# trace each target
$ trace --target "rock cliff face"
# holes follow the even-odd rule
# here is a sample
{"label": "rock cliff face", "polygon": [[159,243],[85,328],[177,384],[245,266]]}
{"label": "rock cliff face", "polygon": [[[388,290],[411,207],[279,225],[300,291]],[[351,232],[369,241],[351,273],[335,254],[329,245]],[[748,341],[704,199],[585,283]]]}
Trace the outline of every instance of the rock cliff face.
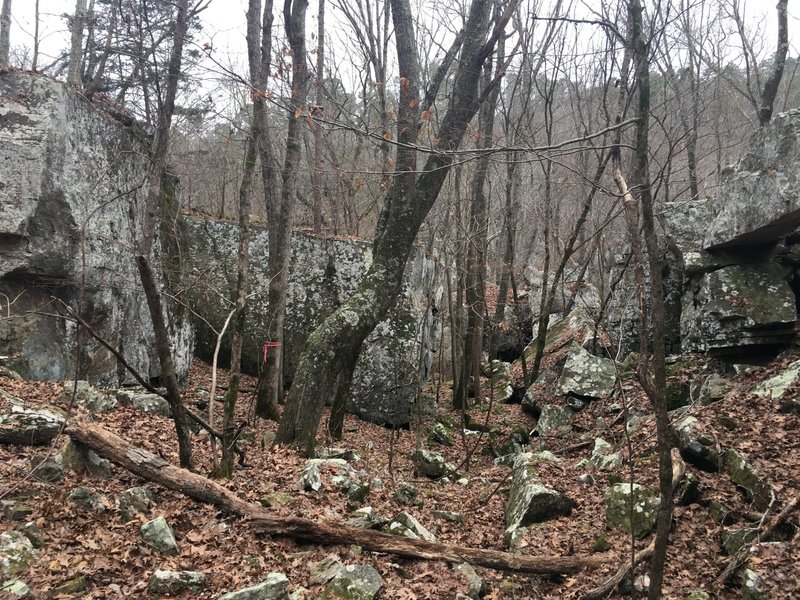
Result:
{"label": "rock cliff face", "polygon": [[[90,103],[61,84],[44,77],[5,72],[0,74],[0,303],[4,319],[0,317],[0,355],[8,356],[7,364],[29,378],[52,380],[73,376],[75,367],[76,329],[73,323],[51,316],[63,311],[54,298],[60,299],[76,309],[82,304],[82,314],[102,336],[123,351],[128,361],[146,376],[158,377],[160,369],[152,348],[152,329],[133,258],[134,241],[141,228],[144,200],[143,181],[150,141],[139,130],[127,128],[96,110]],[[112,354],[90,339],[85,339],[80,358],[81,377],[103,386],[116,386],[128,377]],[[172,309],[169,313],[178,372],[187,372],[192,356],[193,336],[190,324]]]}
{"label": "rock cliff face", "polygon": [[[771,353],[783,348],[795,338],[798,301],[796,295],[800,288],[800,191],[800,108],[774,117],[769,125],[752,136],[748,149],[737,163],[724,171],[717,193],[712,198],[663,205],[662,210],[665,254],[675,258],[667,261],[668,351],[707,352],[744,358],[764,352]],[[630,326],[618,340],[628,351],[637,344],[624,334],[629,330],[636,331],[638,315],[634,311],[612,313],[625,315]],[[621,302],[630,296],[628,290],[619,289],[615,297]],[[612,318],[609,331],[619,330]]]}
{"label": "rock cliff face", "polygon": [[[406,270],[406,281],[397,306],[386,320],[378,325],[363,346],[354,375],[349,410],[367,420],[379,423],[404,424],[410,421],[416,395],[429,370],[435,346],[436,332],[435,304],[442,291],[435,288],[433,263],[418,251],[412,255]],[[285,382],[290,383],[307,338],[321,321],[347,300],[359,283],[372,261],[371,243],[323,238],[297,233],[293,237],[293,250],[290,268],[286,328]],[[231,223],[188,217],[182,220],[182,247],[184,283],[190,282],[187,300],[198,315],[196,319],[198,356],[208,359],[212,356],[217,336],[230,310],[229,303],[236,285],[236,250],[238,242],[238,226]],[[242,367],[247,372],[256,374],[262,361],[266,327],[268,236],[267,228],[255,227],[251,231],[250,254],[250,282],[253,293],[250,299]],[[230,340],[225,336],[220,357],[229,356]]]}

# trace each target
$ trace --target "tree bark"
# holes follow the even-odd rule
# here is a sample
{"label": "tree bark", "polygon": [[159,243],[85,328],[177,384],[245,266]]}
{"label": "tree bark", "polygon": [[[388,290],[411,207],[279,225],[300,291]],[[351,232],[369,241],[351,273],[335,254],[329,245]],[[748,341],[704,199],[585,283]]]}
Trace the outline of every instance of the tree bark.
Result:
{"label": "tree bark", "polygon": [[[313,230],[315,234],[320,234],[322,230],[322,173],[322,136],[321,123],[314,123],[314,165],[312,174],[313,180]],[[315,86],[315,110],[318,114],[322,114],[325,56],[325,0],[319,0],[318,19],[316,77]]]}
{"label": "tree bark", "polygon": [[9,65],[10,45],[11,10],[12,0],[3,0],[2,9],[0,13],[0,65]]}
{"label": "tree bark", "polygon": [[192,465],[190,431],[186,423],[185,409],[182,402],[170,346],[170,341],[156,276],[151,264],[152,248],[159,216],[159,203],[162,191],[162,179],[166,163],[172,117],[174,112],[178,81],[180,74],[183,48],[188,26],[188,0],[178,0],[173,46],[171,51],[164,94],[158,114],[158,124],[151,148],[151,161],[148,173],[148,184],[142,235],[136,250],[136,260],[154,331],[156,351],[159,359],[163,383],[167,391],[165,396],[170,406],[178,440],[181,466],[190,469]]}
{"label": "tree bark", "polygon": [[83,421],[78,421],[69,425],[66,431],[71,438],[138,476],[202,502],[214,505],[226,512],[248,519],[255,530],[272,535],[282,535],[314,543],[331,544],[356,544],[369,551],[388,553],[411,558],[452,562],[468,562],[475,565],[499,570],[538,574],[567,574],[598,567],[609,561],[601,558],[546,556],[541,557],[512,554],[496,550],[472,548],[409,539],[399,536],[351,527],[341,523],[326,521],[317,522],[299,517],[279,517],[257,504],[247,502],[214,481],[175,466],[147,451],[131,445],[113,433],[99,426]]}
{"label": "tree bark", "polygon": [[301,154],[302,128],[306,114],[305,107],[307,99],[308,77],[305,40],[305,23],[308,0],[285,0],[283,10],[286,33],[292,53],[292,85],[291,112],[288,116],[287,141],[282,180],[283,185],[280,201],[268,206],[269,240],[268,274],[270,278],[268,297],[267,341],[279,344],[268,354],[263,377],[263,386],[257,400],[256,413],[263,418],[269,416],[270,409],[275,407],[283,396],[284,329],[288,287],[288,273],[290,261],[293,214],[297,191]]}
{"label": "tree bark", "polygon": [[777,5],[778,21],[778,44],[774,59],[773,69],[769,77],[765,83],[763,91],[761,95],[761,101],[759,111],[759,122],[761,127],[764,127],[771,119],[775,99],[782,76],[789,45],[788,40],[788,29],[787,6],[788,0],[779,0]]}
{"label": "tree bark", "polygon": [[84,25],[86,20],[87,4],[87,0],[76,0],[76,5],[75,12],[70,22],[71,34],[71,42],[69,60],[69,66],[67,80],[67,84],[78,87],[81,86],[81,74],[83,43],[83,35]]}
{"label": "tree bark", "polygon": [[[403,274],[416,234],[438,195],[453,160],[449,151],[457,149],[471,120],[478,110],[478,85],[482,66],[495,44],[516,4],[513,0],[488,42],[484,42],[486,26],[492,4],[491,0],[475,0],[470,9],[459,69],[455,79],[450,105],[443,119],[438,138],[441,153],[431,155],[418,178],[413,171],[405,170],[408,163],[404,153],[414,151],[401,143],[398,147],[398,167],[389,190],[378,224],[373,250],[373,263],[359,286],[349,300],[323,322],[307,341],[277,434],[277,442],[298,446],[308,452],[313,452],[317,427],[325,401],[329,397],[343,360],[357,354],[364,340],[393,305],[401,288]],[[418,86],[418,73],[409,71],[409,63],[417,64],[415,44],[401,44],[398,36],[398,60],[400,67],[402,93],[404,77],[408,86]],[[393,0],[393,11],[410,20],[410,8],[406,0]],[[398,127],[400,141],[406,136],[416,136],[416,113],[413,127]],[[408,118],[407,108],[401,101],[400,120]],[[398,15],[395,19],[395,34],[398,35]]]}

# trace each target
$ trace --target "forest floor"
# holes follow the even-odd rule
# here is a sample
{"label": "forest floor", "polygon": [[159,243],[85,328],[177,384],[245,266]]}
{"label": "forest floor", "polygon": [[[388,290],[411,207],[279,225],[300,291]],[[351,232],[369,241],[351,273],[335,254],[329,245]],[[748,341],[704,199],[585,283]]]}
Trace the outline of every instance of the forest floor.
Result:
{"label": "forest floor", "polygon": [[[322,589],[309,583],[309,565],[334,552],[347,564],[370,563],[384,579],[380,599],[451,598],[467,593],[467,580],[449,564],[406,559],[345,546],[324,547],[255,534],[246,522],[137,477],[116,465],[109,480],[68,473],[56,483],[39,482],[29,476],[31,458],[49,451],[45,448],[0,445],[0,500],[22,499],[33,509],[30,518],[44,531],[44,544],[27,570],[19,575],[33,590],[35,598],[47,598],[62,583],[84,574],[89,585],[77,595],[83,598],[148,598],[147,579],[157,569],[203,571],[207,577],[206,591],[178,597],[212,598],[262,581],[270,571],[287,575],[291,590],[306,588],[311,599]],[[631,555],[631,537],[605,526],[604,493],[610,482],[630,477],[645,485],[656,485],[655,431],[648,419],[625,441],[619,391],[613,399],[593,401],[579,413],[569,436],[532,440],[532,449],[547,448],[561,460],[537,462],[537,474],[543,483],[567,493],[577,503],[571,515],[530,527],[518,551],[532,555],[602,556],[609,562],[602,568],[562,577],[538,577],[477,568],[487,587],[487,598],[578,598],[618,569]],[[427,435],[431,422],[415,429],[394,431],[347,416],[342,441],[325,440],[326,412],[320,427],[320,444],[354,450],[363,460],[356,466],[384,483],[379,490],[374,484],[363,505],[388,518],[407,509],[444,543],[504,550],[504,512],[512,470],[493,464],[493,456],[486,452],[487,434],[456,436],[455,446],[431,446]],[[772,401],[750,393],[756,383],[780,371],[791,359],[787,357],[732,378],[733,386],[722,401],[688,409],[721,446],[739,450],[771,485],[778,501],[770,516],[800,493],[800,416],[776,412]],[[741,598],[738,586],[720,588],[714,583],[728,559],[721,550],[722,527],[709,516],[707,505],[713,498],[745,514],[749,507],[742,493],[721,473],[705,473],[688,466],[701,480],[699,503],[676,507],[665,578],[665,598],[685,598],[692,590],[705,590],[714,598]],[[329,487],[316,492],[299,491],[298,483],[305,461],[294,449],[262,446],[259,441],[277,425],[252,418],[254,379],[245,376],[238,406],[238,421],[256,424],[247,430],[246,460],[224,486],[253,503],[266,494],[282,490],[289,495],[288,504],[270,509],[279,514],[344,521],[353,509],[346,497]],[[93,417],[96,423],[177,465],[173,424],[168,418],[142,413],[121,405],[115,411]],[[758,567],[771,598],[800,598],[800,548],[796,532],[791,542],[761,545],[749,561]],[[416,476],[408,455],[418,443],[444,454],[470,482],[440,482]],[[0,387],[33,406],[51,404],[65,408],[61,383],[17,381],[0,376]],[[486,419],[501,433],[518,427],[533,431],[537,421],[517,404],[495,404],[471,409],[476,420]],[[142,522],[162,514],[174,528],[181,555],[166,557],[145,545],[138,532]],[[157,496],[152,516],[126,522],[113,502],[125,489],[146,484]],[[601,437],[622,449],[625,461],[622,471],[613,474],[575,465],[591,454],[594,438]],[[105,509],[95,512],[83,511],[67,498],[72,489],[83,484],[91,487],[107,498]],[[197,360],[190,374],[184,400],[191,405],[210,385],[210,368]],[[641,389],[632,377],[621,382],[630,413],[651,413]],[[197,472],[208,476],[212,467],[208,438],[197,434],[193,440]],[[439,396],[440,415],[457,423],[462,416],[449,410],[449,387],[434,380],[425,392]],[[710,371],[706,359],[694,359],[671,374],[672,379],[705,377]],[[420,506],[401,505],[393,495],[402,481],[417,487]],[[435,510],[461,512],[467,519],[460,525],[433,517]],[[19,524],[2,517],[0,533]],[[589,483],[580,483],[579,476],[588,472],[593,476]],[[221,387],[227,386],[227,372],[219,371]],[[66,441],[64,435],[51,446],[52,453]],[[636,541],[636,548],[644,548],[652,538]],[[0,397],[0,413],[8,410],[7,402]],[[628,595],[616,590],[611,597]]]}

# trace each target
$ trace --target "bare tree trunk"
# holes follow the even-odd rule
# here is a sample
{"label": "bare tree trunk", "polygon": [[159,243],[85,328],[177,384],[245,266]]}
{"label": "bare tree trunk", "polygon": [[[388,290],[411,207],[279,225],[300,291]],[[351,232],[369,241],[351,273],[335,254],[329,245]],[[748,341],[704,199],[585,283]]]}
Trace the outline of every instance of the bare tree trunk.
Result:
{"label": "bare tree trunk", "polygon": [[38,62],[40,39],[40,0],[35,0],[34,19],[34,32],[33,49],[31,70],[35,72],[37,70]]}
{"label": "bare tree trunk", "polygon": [[456,149],[463,138],[469,122],[478,110],[478,85],[482,66],[495,44],[516,4],[513,0],[487,43],[484,39],[491,5],[491,0],[475,0],[470,9],[459,69],[454,82],[450,106],[443,119],[439,134],[439,146],[444,152],[431,155],[417,178],[414,154],[407,142],[416,140],[418,73],[415,38],[403,32],[413,31],[408,0],[391,0],[401,79],[401,99],[398,114],[398,144],[397,170],[387,194],[378,225],[373,254],[373,263],[358,288],[347,302],[323,322],[309,338],[301,358],[277,434],[277,442],[294,444],[309,453],[313,451],[316,432],[324,403],[336,381],[342,360],[357,354],[365,338],[384,317],[394,303],[401,288],[403,273],[417,233],[440,191],[453,160],[448,151]]}
{"label": "bare tree trunk", "polygon": [[[453,398],[453,408],[464,409],[468,406],[468,390],[472,388],[476,402],[481,402],[480,370],[486,304],[485,300],[486,254],[488,235],[489,205],[485,190],[490,158],[489,153],[483,153],[476,163],[471,188],[472,198],[467,238],[468,250],[466,281],[467,326],[464,338],[464,362],[462,376],[459,380]],[[486,149],[491,147],[493,140],[494,117],[500,86],[495,86],[481,108],[478,127],[479,147]],[[483,88],[487,90],[492,81],[491,60],[484,67],[484,77]],[[503,42],[499,41],[497,53],[497,69],[499,73],[504,61]]]}
{"label": "bare tree trunk", "polygon": [[[266,87],[270,71],[273,13],[273,0],[266,0],[263,9],[260,35],[257,28],[260,0],[251,0],[248,16],[248,50],[250,63],[259,62],[258,79],[253,80],[253,113],[254,123],[259,134],[258,149],[267,216],[271,219],[278,201],[277,184],[277,165],[272,144],[270,128],[266,104]],[[282,357],[282,349],[274,348],[267,356],[267,360],[273,359],[270,375],[278,378],[277,383],[270,386],[266,370],[262,370],[258,381],[256,393],[256,414],[262,418],[277,421],[279,418],[277,394],[271,395],[269,390],[281,389]]]}
{"label": "bare tree trunk", "polygon": [[772,116],[774,103],[783,72],[789,45],[788,40],[788,30],[787,7],[788,0],[779,0],[777,5],[778,21],[778,44],[774,59],[773,68],[769,77],[765,83],[763,91],[761,95],[761,104],[759,110],[759,122],[761,127],[765,126],[770,121]]}
{"label": "bare tree trunk", "polygon": [[85,95],[90,98],[98,91],[100,84],[105,73],[107,62],[111,52],[111,47],[113,39],[114,31],[116,27],[118,15],[118,8],[116,2],[112,6],[108,30],[106,36],[103,53],[96,67],[91,81],[85,91]]}
{"label": "bare tree trunk", "polygon": [[148,184],[142,235],[136,250],[136,261],[147,301],[155,336],[155,344],[160,364],[163,382],[167,392],[165,396],[170,406],[178,440],[181,467],[191,469],[192,461],[190,431],[187,426],[184,407],[182,402],[170,345],[170,340],[155,273],[151,264],[152,250],[159,213],[159,202],[162,190],[162,179],[166,163],[170,131],[181,67],[183,46],[188,26],[188,0],[177,0],[177,10],[173,46],[171,51],[164,94],[158,113],[158,123],[151,149],[151,161],[148,173]]}
{"label": "bare tree trunk", "polygon": [[11,11],[12,0],[3,0],[2,8],[2,12],[0,12],[0,65],[9,65],[10,43]]}
{"label": "bare tree trunk", "polygon": [[[650,585],[647,596],[651,600],[660,600],[672,514],[672,481],[673,473],[670,424],[665,393],[666,385],[664,328],[665,322],[664,292],[662,278],[662,261],[655,224],[649,166],[649,121],[650,115],[649,44],[645,39],[643,28],[643,11],[640,0],[629,0],[628,11],[631,33],[630,41],[634,64],[638,95],[636,134],[634,148],[633,179],[641,206],[644,234],[647,251],[651,291],[650,296],[651,316],[648,320],[643,312],[639,318],[649,321],[652,346],[652,359],[642,349],[639,371],[639,378],[654,407],[656,417],[659,463],[659,484],[660,500],[653,554],[650,565]],[[643,328],[641,333],[644,339],[649,333]],[[642,339],[640,343],[644,347],[648,340]]]}
{"label": "bare tree trunk", "polygon": [[83,35],[85,23],[87,16],[87,0],[76,0],[76,5],[75,12],[70,22],[71,36],[71,41],[68,72],[67,79],[68,84],[76,87],[81,86],[81,74],[83,47]]}
{"label": "bare tree trunk", "polygon": [[[320,234],[322,229],[322,132],[320,123],[315,123],[314,128],[314,165],[312,174],[313,180],[313,229],[315,234]],[[325,0],[319,0],[318,20],[316,77],[315,110],[319,115],[323,114],[323,96],[325,56]]]}

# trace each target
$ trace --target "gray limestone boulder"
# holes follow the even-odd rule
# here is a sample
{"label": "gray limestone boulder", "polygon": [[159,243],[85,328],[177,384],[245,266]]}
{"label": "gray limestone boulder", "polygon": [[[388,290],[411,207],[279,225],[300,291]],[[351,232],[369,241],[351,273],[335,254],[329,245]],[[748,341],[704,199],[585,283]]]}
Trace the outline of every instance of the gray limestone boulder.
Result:
{"label": "gray limestone boulder", "polygon": [[87,486],[81,486],[71,491],[68,498],[78,506],[83,509],[92,512],[100,511],[105,509],[107,503],[106,498]]}
{"label": "gray limestone boulder", "polygon": [[[53,304],[52,295],[73,307],[78,306],[82,281],[85,313],[96,333],[123,350],[127,361],[140,373],[153,378],[161,373],[154,347],[154,337],[132,250],[141,234],[147,188],[140,183],[149,166],[150,137],[139,128],[121,124],[66,85],[48,77],[21,72],[4,71],[0,76],[0,162],[3,166],[3,184],[0,189],[0,293],[17,300],[10,309],[16,318],[0,321],[0,346],[10,357],[7,365],[29,379],[61,381],[75,372],[77,328],[71,323],[42,314],[39,309]],[[91,337],[83,342],[79,365],[90,383],[103,387],[117,387],[128,377],[113,354]],[[183,318],[184,312],[167,300],[165,306],[176,369],[181,379],[188,371],[194,350],[191,324]],[[160,259],[169,260],[171,242],[166,237],[155,242],[155,252]],[[175,186],[163,197],[164,216],[176,211]]]}
{"label": "gray limestone boulder", "polygon": [[540,436],[544,436],[569,432],[572,427],[571,423],[575,417],[575,413],[571,408],[548,405],[541,408],[541,412],[535,430]]}
{"label": "gray limestone boulder", "polygon": [[791,363],[784,371],[773,377],[764,381],[756,386],[753,390],[754,394],[777,401],[779,407],[782,411],[800,413],[800,398],[793,394],[787,394],[788,389],[800,376],[800,360]]}
{"label": "gray limestone boulder", "polygon": [[65,442],[60,451],[56,456],[55,460],[62,465],[64,469],[74,471],[78,473],[91,475],[103,479],[109,479],[113,473],[110,461],[99,456],[92,450],[82,444],[73,441],[70,439]]}
{"label": "gray limestone boulder", "polygon": [[266,579],[262,582],[256,585],[224,594],[217,599],[219,600],[289,600],[289,582],[286,576],[281,573],[269,573]]}
{"label": "gray limestone boulder", "polygon": [[101,392],[85,380],[66,380],[64,384],[62,395],[62,402],[68,404],[74,398],[75,404],[83,407],[92,412],[99,413],[104,413],[113,411],[117,405],[117,399],[107,394]]}
{"label": "gray limestone boulder", "polygon": [[56,409],[32,408],[26,408],[20,404],[13,403],[9,413],[0,415],[0,443],[22,445],[45,445],[50,443],[57,435],[64,423],[64,417],[62,412]]}
{"label": "gray limestone boulder", "polygon": [[147,393],[127,393],[125,394],[117,394],[121,402],[140,412],[168,417],[171,415],[171,410],[167,401],[161,396],[157,394]]}
{"label": "gray limestone boulder", "polygon": [[327,585],[320,596],[320,600],[332,600],[336,599],[347,600],[373,600],[377,595],[383,584],[380,574],[372,567],[368,565],[347,565]]}
{"label": "gray limestone boulder", "polygon": [[180,551],[172,529],[163,516],[145,523],[140,527],[140,532],[146,543],[159,552],[166,555],[175,556],[179,555]]}
{"label": "gray limestone boulder", "polygon": [[0,579],[4,579],[9,578],[23,571],[31,560],[35,557],[36,551],[28,538],[17,530],[0,533]]}
{"label": "gray limestone boulder", "polygon": [[437,541],[437,537],[421,524],[414,516],[407,512],[401,510],[389,523],[386,527],[386,531],[394,535],[398,535],[414,539],[421,539],[433,542]]}
{"label": "gray limestone boulder", "polygon": [[728,449],[723,453],[722,460],[725,468],[733,483],[742,488],[758,511],[766,511],[771,505],[774,497],[774,493],[771,487],[753,466],[748,463],[740,453],[732,449]]}
{"label": "gray limestone boulder", "polygon": [[441,422],[437,422],[431,429],[428,437],[429,442],[446,446],[453,446],[454,442],[453,432],[452,428]]}
{"label": "gray limestone boulder", "polygon": [[344,567],[338,554],[329,554],[319,561],[309,565],[309,583],[312,585],[323,585],[335,577]]}
{"label": "gray limestone boulder", "polygon": [[658,491],[643,487],[639,484],[623,482],[608,488],[605,493],[605,512],[607,525],[611,527],[618,527],[627,533],[639,538],[645,537],[655,528],[659,503]]}
{"label": "gray limestone boulder", "polygon": [[678,435],[680,455],[689,464],[707,472],[718,472],[720,467],[720,459],[717,449],[717,441],[699,432],[697,419],[691,415],[685,414],[674,420],[674,425]]}
{"label": "gray limestone boulder", "polygon": [[365,529],[377,530],[382,529],[387,522],[387,519],[378,515],[372,507],[363,507],[352,512],[346,522],[349,526]]}
{"label": "gray limestone boulder", "polygon": [[588,461],[592,466],[600,470],[613,470],[619,467],[622,463],[622,458],[620,452],[615,452],[613,446],[601,438],[596,438],[591,456]]}
{"label": "gray limestone boulder", "polygon": [[685,351],[723,354],[745,350],[749,347],[764,345],[785,345],[795,337],[794,328],[797,317],[794,294],[788,283],[788,270],[771,258],[758,263],[730,266],[708,273],[693,281],[682,298],[681,329],[682,347]]}
{"label": "gray limestone boulder", "polygon": [[712,200],[711,210],[714,218],[705,236],[704,245],[712,249],[755,246],[768,244],[791,232],[800,225],[800,179],[798,175],[797,158],[800,154],[800,108],[784,113],[775,115],[767,126],[754,133],[747,150],[734,167],[723,170],[719,190]]}
{"label": "gray limestone boulder", "polygon": [[444,458],[440,453],[428,451],[424,449],[420,448],[411,453],[411,458],[417,473],[433,479],[437,479],[456,475],[455,466],[446,462]]}
{"label": "gray limestone boulder", "polygon": [[477,573],[470,563],[459,563],[454,568],[467,580],[468,588],[467,596],[472,600],[479,600],[487,593],[487,587],[483,579]]}
{"label": "gray limestone boulder", "polygon": [[505,362],[498,360],[492,360],[492,374],[490,382],[492,398],[496,402],[500,402],[505,403],[511,400],[514,392],[511,382],[511,363]]}
{"label": "gray limestone boulder", "polygon": [[206,581],[206,576],[203,572],[189,571],[179,571],[163,570],[159,569],[152,574],[148,581],[148,591],[154,594],[162,595],[167,594],[178,594],[184,591],[189,591],[195,593],[199,593],[205,589]]}
{"label": "gray limestone boulder", "polygon": [[568,353],[566,362],[562,370],[555,390],[557,394],[565,395],[569,394],[582,397],[595,398],[607,398],[612,394],[616,383],[616,369],[613,360],[592,355],[582,347],[576,344]]}
{"label": "gray limestone boulder", "polygon": [[573,500],[563,493],[544,485],[537,479],[534,467],[528,463],[526,455],[520,455],[519,459],[515,465],[508,499],[505,509],[505,533],[506,541],[510,543],[518,529],[537,523],[569,515],[576,504]]}
{"label": "gray limestone boulder", "polygon": [[[362,347],[354,373],[348,411],[372,423],[402,425],[410,422],[417,393],[427,377],[436,347],[437,322],[434,305],[441,291],[435,284],[435,264],[416,249],[408,261],[400,297],[386,319],[377,325]],[[284,377],[287,384],[291,382],[308,337],[325,318],[348,300],[366,273],[372,261],[372,244],[368,242],[317,237],[298,232],[293,235],[286,314]],[[199,315],[196,320],[198,355],[209,360],[215,348],[217,336],[212,327],[219,331],[229,311],[224,299],[235,291],[238,229],[236,224],[185,217],[182,228],[185,267],[188,273],[208,282],[208,287],[195,285],[188,292],[188,299]],[[268,311],[266,294],[258,294],[251,299],[245,333],[245,352],[242,358],[242,369],[255,375],[261,362]],[[267,259],[269,254],[268,233],[266,227],[252,227],[250,241],[252,289],[268,289]],[[224,338],[222,352],[229,353],[230,339]]]}
{"label": "gray limestone boulder", "polygon": [[148,515],[155,502],[155,496],[149,488],[143,486],[130,488],[122,493],[119,497],[117,503],[120,511],[124,519],[129,521],[137,517],[135,515]]}

